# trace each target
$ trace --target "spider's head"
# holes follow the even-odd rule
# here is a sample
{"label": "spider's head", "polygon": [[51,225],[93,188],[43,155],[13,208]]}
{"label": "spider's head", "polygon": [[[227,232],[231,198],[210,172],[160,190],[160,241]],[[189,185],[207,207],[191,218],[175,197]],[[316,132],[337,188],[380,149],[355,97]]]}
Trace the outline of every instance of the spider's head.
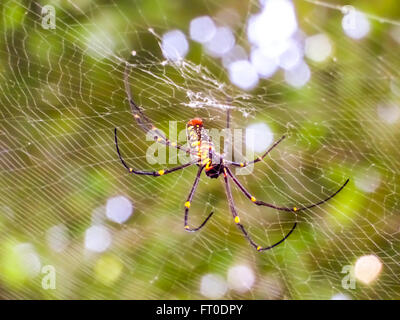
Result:
{"label": "spider's head", "polygon": [[193,118],[195,119],[191,119],[187,124],[187,126],[194,126],[192,127],[196,126],[203,127],[203,123],[202,119],[198,118]]}

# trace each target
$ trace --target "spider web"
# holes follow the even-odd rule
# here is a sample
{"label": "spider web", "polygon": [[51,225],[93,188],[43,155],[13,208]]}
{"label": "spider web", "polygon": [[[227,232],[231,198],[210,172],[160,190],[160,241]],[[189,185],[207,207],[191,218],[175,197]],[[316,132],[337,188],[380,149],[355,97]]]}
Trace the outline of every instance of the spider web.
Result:
{"label": "spider web", "polygon": [[[311,79],[302,88],[294,88],[285,81],[282,69],[268,79],[260,79],[255,90],[245,91],[232,84],[221,61],[207,54],[198,43],[189,40],[190,49],[184,60],[173,63],[162,56],[162,35],[176,28],[188,35],[190,21],[197,16],[210,15],[221,25],[229,24],[237,43],[249,50],[246,28],[247,20],[263,8],[259,1],[199,1],[189,6],[186,1],[22,1],[8,0],[1,3],[2,21],[0,63],[1,86],[0,105],[1,137],[0,162],[1,298],[178,299],[218,298],[277,299],[329,299],[336,295],[356,299],[396,299],[400,291],[398,192],[399,180],[398,122],[392,121],[398,109],[400,89],[398,44],[393,37],[399,29],[399,8],[387,1],[387,6],[398,9],[390,18],[382,5],[373,12],[365,6],[371,30],[363,39],[355,40],[345,35],[341,26],[344,2],[294,1],[297,21],[304,35],[327,34],[335,49],[330,58],[321,65],[306,59],[311,71]],[[118,126],[121,150],[127,162],[140,170],[158,170],[175,164],[149,164],[145,156],[152,143],[133,119],[123,85],[123,74],[127,61],[132,65],[130,84],[135,101],[156,126],[168,134],[169,121],[176,121],[180,131],[192,117],[201,117],[209,128],[224,129],[227,103],[231,108],[232,127],[242,129],[254,123],[266,123],[273,131],[275,140],[284,134],[288,137],[250,174],[237,176],[257,199],[283,206],[305,205],[321,201],[339,188],[348,177],[351,181],[341,194],[319,207],[299,213],[297,228],[287,241],[270,251],[257,253],[234,225],[224,193],[222,180],[202,178],[191,207],[190,224],[197,225],[212,211],[216,212],[208,225],[198,233],[186,233],[183,228],[183,205],[196,175],[194,166],[159,178],[133,176],[126,172],[116,154],[113,129]],[[267,246],[280,240],[297,219],[293,214],[255,206],[231,183],[235,203],[242,222],[257,243]],[[358,280],[353,290],[342,287],[343,266],[354,266],[359,257],[374,254],[384,266],[376,280],[367,285]],[[116,223],[106,217],[109,200],[122,196],[133,205],[133,213],[126,222]],[[56,8],[56,30],[44,30],[41,25],[41,7],[48,4]],[[46,265],[54,266],[57,276],[55,290],[43,290],[41,268]],[[97,230],[96,241],[105,246],[100,253],[90,248],[89,230]],[[245,266],[245,272],[238,272],[236,266]],[[354,1],[355,7],[365,2]]]}

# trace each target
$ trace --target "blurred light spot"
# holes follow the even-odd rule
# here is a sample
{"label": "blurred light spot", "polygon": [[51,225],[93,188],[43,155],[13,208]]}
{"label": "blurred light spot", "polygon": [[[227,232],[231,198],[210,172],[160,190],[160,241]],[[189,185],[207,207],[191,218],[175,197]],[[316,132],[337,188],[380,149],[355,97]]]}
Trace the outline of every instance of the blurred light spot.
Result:
{"label": "blurred light spot", "polygon": [[0,269],[1,273],[0,274],[2,285],[7,284],[13,286],[21,287],[25,285],[25,281],[36,276],[40,272],[41,266],[40,260],[33,245],[29,243],[21,243],[16,245],[14,239],[3,239],[2,245]]}
{"label": "blurred light spot", "polygon": [[252,50],[250,59],[252,64],[261,78],[268,78],[272,76],[277,70],[278,69],[278,65],[275,58],[269,58],[264,55],[260,49],[256,49]]}
{"label": "blurred light spot", "polygon": [[338,294],[333,295],[331,299],[332,300],[351,300],[351,298],[347,295],[342,293],[338,293]]}
{"label": "blurred light spot", "polygon": [[293,3],[289,0],[266,0],[261,13],[256,15],[251,16],[248,22],[248,27],[247,31],[249,42],[262,50],[267,57],[277,57],[287,49],[287,40],[297,31],[297,23]]}
{"label": "blurred light spot", "polygon": [[230,64],[239,60],[247,60],[247,54],[244,48],[238,45],[235,45],[233,48],[222,57],[222,62],[224,67],[227,68],[228,68]]}
{"label": "blurred light spot", "polygon": [[305,41],[305,55],[310,59],[317,62],[322,62],[332,55],[332,45],[330,39],[324,34],[318,34],[313,36],[308,37]]}
{"label": "blurred light spot", "polygon": [[208,16],[203,16],[193,19],[190,23],[190,35],[191,39],[200,43],[204,43],[209,41],[212,39],[216,32],[216,27],[214,21]]}
{"label": "blurred light spot", "polygon": [[29,243],[21,243],[23,244],[16,245],[14,249],[17,255],[22,268],[24,272],[28,277],[32,278],[36,276],[40,273],[41,268],[41,264],[40,259],[33,245]]}
{"label": "blurred light spot", "polygon": [[48,246],[54,251],[57,252],[61,252],[68,246],[69,242],[68,230],[66,226],[64,224],[61,224],[53,226],[47,230],[46,234],[46,238]]}
{"label": "blurred light spot", "polygon": [[370,23],[366,16],[362,13],[354,9],[352,9],[347,11],[342,20],[342,27],[346,35],[354,39],[360,39],[364,37],[369,33],[370,29]]}
{"label": "blurred light spot", "polygon": [[168,32],[163,35],[162,40],[161,46],[164,57],[169,60],[173,61],[177,61],[183,59],[186,55],[189,49],[189,45],[185,35],[179,30],[173,30]]}
{"label": "blurred light spot", "polygon": [[102,252],[106,250],[107,250],[111,243],[112,239],[111,235],[106,227],[98,225],[96,225],[87,229],[85,235],[85,246],[88,250],[96,252]]}
{"label": "blurred light spot", "polygon": [[255,278],[254,273],[249,267],[242,265],[237,265],[239,266],[232,267],[229,269],[228,274],[228,284],[230,288],[240,293],[243,293],[251,289],[255,281]]}
{"label": "blurred light spot", "polygon": [[245,60],[242,60],[231,63],[228,68],[230,81],[237,86],[242,89],[246,90],[250,90],[254,88],[258,83],[258,75],[254,67],[250,63],[249,61]]}
{"label": "blurred light spot", "polygon": [[380,273],[382,269],[382,264],[380,260],[377,256],[373,255],[367,255],[359,258],[356,263],[355,266],[354,272],[357,279],[365,284],[368,284],[372,282],[377,278]]}
{"label": "blurred light spot", "polygon": [[291,69],[285,71],[285,81],[290,85],[296,88],[299,88],[303,86],[309,81],[311,76],[311,72],[307,64],[303,61]]}
{"label": "blurred light spot", "polygon": [[389,124],[393,124],[397,122],[399,120],[400,116],[400,107],[396,104],[394,102],[384,105],[379,105],[377,108],[377,112],[380,119],[385,122]]}
{"label": "blurred light spot", "polygon": [[116,258],[109,256],[103,256],[98,259],[94,268],[95,274],[97,279],[106,285],[110,285],[117,280],[120,276],[122,272],[123,266],[120,260]]}
{"label": "blurred light spot", "polygon": [[106,215],[110,220],[121,224],[122,223],[126,221],[131,215],[133,211],[133,206],[130,200],[123,196],[119,196],[108,199],[106,207]]}
{"label": "blurred light spot", "polygon": [[355,180],[355,184],[358,189],[368,193],[372,193],[373,192],[379,187],[381,180],[381,176],[379,172],[374,168],[370,168],[363,170],[356,175]]}
{"label": "blurred light spot", "polygon": [[235,43],[235,39],[233,34],[230,28],[226,27],[219,27],[210,41],[205,44],[206,50],[211,56],[216,57],[220,57],[228,52],[234,47]]}
{"label": "blurred light spot", "polygon": [[217,299],[223,297],[227,291],[228,288],[226,282],[221,276],[214,274],[207,274],[202,277],[200,287],[200,291],[202,295],[208,298],[213,299]]}
{"label": "blurred light spot", "polygon": [[273,133],[271,129],[264,123],[258,123],[250,125],[246,129],[246,149],[259,153],[264,151],[272,144],[273,140]]}
{"label": "blurred light spot", "polygon": [[303,54],[301,49],[298,44],[294,41],[290,41],[287,43],[289,43],[288,47],[279,57],[279,66],[285,70],[289,70],[293,68],[294,66],[298,65],[301,60],[303,56]]}

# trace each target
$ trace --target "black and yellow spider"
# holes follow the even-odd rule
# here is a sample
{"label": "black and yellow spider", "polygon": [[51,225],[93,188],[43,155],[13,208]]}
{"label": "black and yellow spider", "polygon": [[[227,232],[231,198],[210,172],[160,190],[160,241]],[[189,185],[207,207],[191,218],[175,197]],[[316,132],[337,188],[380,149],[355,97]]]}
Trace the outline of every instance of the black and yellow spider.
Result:
{"label": "black and yellow spider", "polygon": [[[133,115],[139,125],[145,132],[152,131],[155,140],[166,145],[182,150],[191,155],[192,161],[176,167],[157,171],[143,171],[134,169],[126,164],[122,157],[118,146],[117,131],[115,127],[115,139],[116,149],[121,162],[127,170],[131,173],[139,175],[147,175],[156,177],[180,170],[195,164],[199,167],[196,177],[190,192],[184,205],[185,209],[184,218],[184,227],[186,231],[193,232],[200,230],[212,216],[212,211],[198,228],[190,228],[188,224],[188,217],[189,211],[194,194],[199,182],[201,174],[204,169],[206,176],[213,178],[217,178],[222,174],[224,178],[225,188],[226,194],[232,214],[235,223],[253,247],[258,251],[266,251],[278,245],[287,239],[296,227],[297,223],[296,221],[291,229],[279,242],[267,247],[261,247],[254,242],[242,224],[236,210],[232,196],[229,179],[232,179],[246,197],[257,206],[266,206],[278,210],[292,212],[294,213],[320,205],[337,195],[346,185],[349,179],[334,193],[327,198],[317,203],[308,206],[298,207],[281,207],[258,200],[248,192],[235,176],[230,169],[231,166],[244,167],[262,161],[270,151],[278,145],[285,137],[284,135],[277,141],[261,156],[252,161],[239,163],[226,160],[223,155],[217,153],[212,142],[205,129],[202,120],[198,118],[191,119],[186,126],[189,148],[180,145],[167,139],[150,121],[133,101],[129,83],[129,68],[127,65],[124,80],[126,93],[130,104]],[[230,120],[228,108],[227,117],[227,128],[229,128]]]}

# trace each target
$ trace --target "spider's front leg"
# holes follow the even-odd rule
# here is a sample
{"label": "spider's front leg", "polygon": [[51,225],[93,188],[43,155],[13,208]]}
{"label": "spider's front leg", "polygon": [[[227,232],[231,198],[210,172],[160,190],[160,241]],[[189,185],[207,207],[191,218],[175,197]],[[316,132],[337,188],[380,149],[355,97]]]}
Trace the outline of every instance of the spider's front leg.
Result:
{"label": "spider's front leg", "polygon": [[115,135],[115,143],[117,152],[120,160],[123,165],[129,172],[129,173],[133,173],[138,175],[142,175],[155,176],[155,177],[160,176],[171,173],[190,166],[199,162],[199,160],[195,160],[185,164],[172,168],[159,170],[157,171],[146,171],[136,170],[129,166],[127,164],[124,160],[120,152],[118,144],[117,132],[117,128],[116,127],[114,131]]}
{"label": "spider's front leg", "polygon": [[176,148],[183,151],[187,154],[191,153],[189,149],[183,146],[171,141],[156,127],[152,123],[148,117],[142,112],[133,99],[129,82],[130,67],[128,63],[126,65],[124,77],[124,82],[126,94],[131,108],[131,111],[136,121],[141,128],[145,133],[150,132],[153,134],[154,140],[167,146]]}
{"label": "spider's front leg", "polygon": [[262,161],[269,153],[271,151],[281,142],[287,137],[284,134],[280,139],[273,144],[263,155],[258,157],[252,161],[248,162],[236,162],[224,160],[227,165],[230,165],[238,167],[245,167],[252,164]]}

